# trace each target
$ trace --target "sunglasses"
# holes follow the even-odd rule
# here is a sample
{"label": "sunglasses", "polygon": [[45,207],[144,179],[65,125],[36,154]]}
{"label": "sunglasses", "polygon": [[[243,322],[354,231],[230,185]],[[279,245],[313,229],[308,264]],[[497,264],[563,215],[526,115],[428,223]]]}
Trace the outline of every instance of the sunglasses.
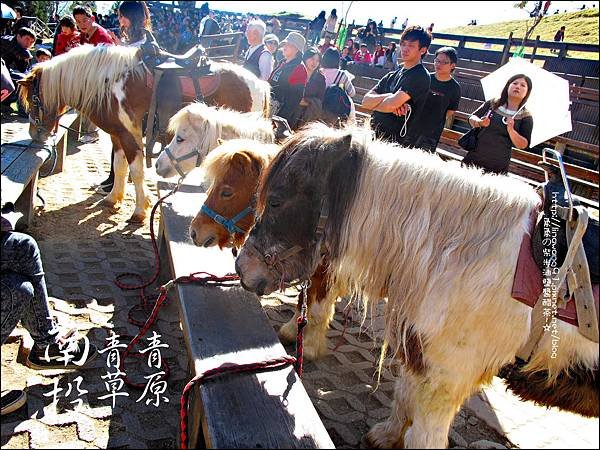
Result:
{"label": "sunglasses", "polygon": [[440,60],[436,58],[433,62],[435,63],[433,64],[445,65],[452,64],[452,62],[450,61],[446,61]]}

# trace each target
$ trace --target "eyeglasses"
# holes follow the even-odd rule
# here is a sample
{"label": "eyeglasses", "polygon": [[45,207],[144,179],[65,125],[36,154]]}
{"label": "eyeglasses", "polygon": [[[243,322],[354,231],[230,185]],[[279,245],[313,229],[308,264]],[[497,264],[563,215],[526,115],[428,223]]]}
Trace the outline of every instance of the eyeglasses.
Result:
{"label": "eyeglasses", "polygon": [[453,63],[450,61],[444,61],[436,58],[436,59],[433,60],[434,64],[445,65]]}

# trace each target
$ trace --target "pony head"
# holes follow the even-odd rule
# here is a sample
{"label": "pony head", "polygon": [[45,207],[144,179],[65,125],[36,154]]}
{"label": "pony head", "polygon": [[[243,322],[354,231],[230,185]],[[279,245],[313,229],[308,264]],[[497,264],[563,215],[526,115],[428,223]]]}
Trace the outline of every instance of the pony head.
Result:
{"label": "pony head", "polygon": [[[207,156],[202,165],[206,178],[210,183],[207,197],[201,210],[192,221],[190,227],[190,235],[195,245],[207,247],[217,245],[221,248],[228,246],[240,247],[254,221],[255,195],[258,185],[260,175],[279,150],[278,146],[271,144],[264,144],[246,139],[238,139],[224,142]],[[229,222],[225,224],[217,222],[216,215]]]}
{"label": "pony head", "polygon": [[259,189],[256,223],[236,260],[236,269],[245,288],[260,295],[268,294],[276,290],[282,282],[287,283],[306,280],[313,274],[329,242],[331,229],[338,226],[332,218],[332,214],[340,216],[339,211],[347,206],[343,193],[340,198],[335,187],[340,184],[340,179],[355,176],[356,172],[351,169],[359,160],[360,148],[352,142],[353,133],[346,129],[336,130],[317,123],[306,128],[289,138],[269,167]]}
{"label": "pony head", "polygon": [[203,103],[193,103],[178,111],[169,121],[169,132],[173,134],[173,138],[157,160],[155,166],[157,174],[166,178],[177,175],[182,176],[201,164],[208,153],[218,146],[218,137],[225,140],[245,137],[269,143],[274,142],[274,135],[271,123],[267,120],[260,117],[259,113],[242,113],[226,108],[209,106]]}
{"label": "pony head", "polygon": [[33,141],[42,142],[46,141],[51,134],[56,130],[59,117],[66,109],[66,105],[50,101],[42,94],[42,79],[44,63],[40,63],[35,66],[30,73],[17,83],[20,85],[19,94],[20,100],[29,114],[29,134]]}

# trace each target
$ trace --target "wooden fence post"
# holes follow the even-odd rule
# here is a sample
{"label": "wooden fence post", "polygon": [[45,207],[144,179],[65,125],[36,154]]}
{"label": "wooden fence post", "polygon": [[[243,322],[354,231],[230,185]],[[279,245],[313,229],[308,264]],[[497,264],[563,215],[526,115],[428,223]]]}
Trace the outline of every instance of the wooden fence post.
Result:
{"label": "wooden fence post", "polygon": [[540,35],[537,35],[534,46],[532,50],[530,58],[530,62],[532,62],[533,64],[535,54],[536,54],[538,47],[540,39]]}
{"label": "wooden fence post", "polygon": [[512,43],[513,32],[510,32],[507,40],[504,47],[503,52],[502,58],[500,64],[501,67],[503,65],[508,61],[510,53],[510,50]]}

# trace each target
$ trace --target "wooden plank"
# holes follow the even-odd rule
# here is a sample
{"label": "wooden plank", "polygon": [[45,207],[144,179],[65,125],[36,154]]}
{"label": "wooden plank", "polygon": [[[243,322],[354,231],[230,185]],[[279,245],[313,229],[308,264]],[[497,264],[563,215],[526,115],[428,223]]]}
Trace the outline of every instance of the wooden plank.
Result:
{"label": "wooden plank", "polygon": [[[205,443],[208,448],[333,448],[333,444],[295,371],[290,367],[271,372],[239,374],[218,378],[199,387],[200,413]],[[261,307],[257,297],[239,287],[226,288],[177,285],[177,291],[186,345],[192,358],[195,373],[227,363],[242,363],[255,362],[284,355],[285,352]],[[173,276],[177,277],[203,270],[219,275],[235,271],[232,253],[214,248],[205,249],[193,246],[188,236],[189,223],[205,199],[202,187],[185,184],[179,192],[162,204],[161,218]],[[164,195],[172,185],[158,182],[159,194]]]}
{"label": "wooden plank", "polygon": [[15,203],[25,188],[37,175],[38,170],[45,160],[48,158],[49,154],[47,150],[11,146],[10,144],[2,144],[1,180],[1,190],[2,204],[9,202]]}

